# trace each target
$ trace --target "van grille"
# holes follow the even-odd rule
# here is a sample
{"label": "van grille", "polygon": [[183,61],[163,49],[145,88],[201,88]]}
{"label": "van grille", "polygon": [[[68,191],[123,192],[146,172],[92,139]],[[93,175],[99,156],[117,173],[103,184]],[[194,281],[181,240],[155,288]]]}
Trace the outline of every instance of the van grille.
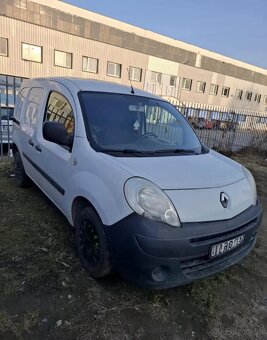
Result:
{"label": "van grille", "polygon": [[234,250],[218,258],[210,259],[208,255],[206,256],[200,257],[193,259],[182,261],[180,264],[183,273],[187,278],[194,279],[200,278],[217,272],[224,268],[229,266],[233,264],[245,255],[247,251],[255,245],[256,241],[256,231],[252,236],[248,242],[240,248]]}
{"label": "van grille", "polygon": [[222,238],[226,239],[230,239],[235,237],[238,234],[242,234],[253,228],[257,223],[257,217],[249,222],[237,228],[231,230],[230,232],[228,231],[221,233],[219,233],[212,235],[200,237],[190,239],[190,243],[192,243],[195,245],[202,245],[219,242],[222,242]]}

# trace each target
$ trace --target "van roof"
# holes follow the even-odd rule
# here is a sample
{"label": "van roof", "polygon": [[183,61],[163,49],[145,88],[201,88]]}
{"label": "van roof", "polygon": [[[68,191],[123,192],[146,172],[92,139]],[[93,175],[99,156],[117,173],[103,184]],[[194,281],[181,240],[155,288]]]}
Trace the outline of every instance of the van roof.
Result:
{"label": "van roof", "polygon": [[[131,86],[129,80],[129,86],[122,85],[110,82],[80,78],[72,77],[44,77],[40,78],[34,78],[23,82],[28,83],[32,81],[36,81],[40,83],[52,81],[58,82],[68,88],[73,87],[78,91],[76,92],[83,91],[88,91],[103,92],[123,94],[131,94]],[[160,97],[139,89],[134,88],[134,95],[136,95],[158,99],[165,100]]]}

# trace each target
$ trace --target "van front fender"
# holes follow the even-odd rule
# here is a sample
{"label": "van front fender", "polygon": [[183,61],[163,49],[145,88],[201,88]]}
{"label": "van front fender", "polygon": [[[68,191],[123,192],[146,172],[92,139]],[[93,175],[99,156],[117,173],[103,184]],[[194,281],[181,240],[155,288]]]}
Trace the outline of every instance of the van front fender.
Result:
{"label": "van front fender", "polygon": [[[133,212],[127,203],[124,194],[123,188],[127,177],[122,176],[115,178],[110,178],[105,181],[93,173],[84,172],[78,173],[72,177],[70,195],[68,211],[70,217],[72,214],[72,205],[76,198],[79,197],[86,199],[94,208],[98,214],[103,224],[107,225],[111,225],[119,221],[129,215]],[[71,217],[70,220],[74,222]]]}

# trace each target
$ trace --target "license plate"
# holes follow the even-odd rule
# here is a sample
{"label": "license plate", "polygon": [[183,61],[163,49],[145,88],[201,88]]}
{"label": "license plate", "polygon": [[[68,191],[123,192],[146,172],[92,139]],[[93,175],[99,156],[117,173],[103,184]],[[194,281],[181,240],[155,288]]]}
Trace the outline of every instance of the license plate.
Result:
{"label": "license plate", "polygon": [[210,257],[213,258],[226,253],[232,250],[242,244],[244,240],[244,234],[233,239],[211,246],[210,253]]}

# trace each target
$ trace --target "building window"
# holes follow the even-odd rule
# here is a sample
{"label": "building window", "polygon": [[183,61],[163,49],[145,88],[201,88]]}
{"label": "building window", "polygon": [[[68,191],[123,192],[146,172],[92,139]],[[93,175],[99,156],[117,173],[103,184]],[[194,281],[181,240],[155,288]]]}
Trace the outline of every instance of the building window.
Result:
{"label": "building window", "polygon": [[246,118],[247,116],[243,114],[238,114],[238,116],[237,121],[240,122],[246,122]]}
{"label": "building window", "polygon": [[20,87],[21,84],[23,79],[19,77],[15,77],[15,86]]}
{"label": "building window", "polygon": [[206,83],[202,81],[197,81],[196,90],[198,92],[204,93],[205,91]]}
{"label": "building window", "polygon": [[235,95],[235,99],[236,98],[240,100],[242,99],[243,91],[239,89],[236,89]]}
{"label": "building window", "polygon": [[267,117],[258,117],[257,119],[257,123],[266,124],[267,124]]}
{"label": "building window", "polygon": [[210,88],[209,94],[213,95],[217,95],[219,86],[216,84],[212,84],[211,83]]}
{"label": "building window", "polygon": [[152,71],[151,74],[151,82],[159,85],[161,84],[162,77],[162,73],[160,73]]}
{"label": "building window", "polygon": [[6,75],[0,75],[0,84],[6,84]]}
{"label": "building window", "polygon": [[141,82],[142,74],[142,69],[130,66],[129,71],[129,79],[135,81]]}
{"label": "building window", "polygon": [[223,87],[222,90],[222,96],[225,97],[229,97],[230,89],[229,87]]}
{"label": "building window", "polygon": [[25,43],[22,43],[22,59],[25,60],[42,63],[42,47]]}
{"label": "building window", "polygon": [[72,68],[72,53],[60,51],[59,50],[55,50],[54,53],[54,62],[55,66],[58,66],[68,68]]}
{"label": "building window", "polygon": [[12,76],[7,76],[7,84],[10,85],[14,86],[14,77]]}
{"label": "building window", "polygon": [[252,92],[247,91],[245,97],[245,98],[247,101],[251,101],[252,97]]}
{"label": "building window", "polygon": [[15,0],[14,6],[15,6],[22,9],[27,9],[27,0]]}
{"label": "building window", "polygon": [[8,56],[8,39],[0,37],[0,56]]}
{"label": "building window", "polygon": [[94,73],[98,73],[98,59],[93,58],[89,57],[83,56],[82,61],[82,70],[86,72]]}
{"label": "building window", "polygon": [[170,85],[171,87],[175,87],[176,86],[177,78],[176,76],[171,75],[170,78]]}
{"label": "building window", "polygon": [[14,106],[18,92],[19,88],[16,79],[23,80],[23,78],[16,78],[13,76],[8,76],[0,74],[0,112],[1,110],[1,105],[3,110],[3,106],[9,106],[9,109],[12,109]]}
{"label": "building window", "polygon": [[120,78],[121,76],[121,64],[116,63],[112,62],[108,62],[107,65],[107,75],[110,76]]}
{"label": "building window", "polygon": [[190,92],[192,84],[192,79],[184,78],[182,80],[182,89],[189,90]]}
{"label": "building window", "polygon": [[261,94],[255,94],[254,101],[258,103],[260,103],[261,98]]}
{"label": "building window", "polygon": [[7,104],[7,90],[6,85],[0,85],[0,107],[8,105]]}
{"label": "building window", "polygon": [[7,95],[8,105],[14,107],[15,101],[15,88],[12,86],[8,86],[7,89]]}

